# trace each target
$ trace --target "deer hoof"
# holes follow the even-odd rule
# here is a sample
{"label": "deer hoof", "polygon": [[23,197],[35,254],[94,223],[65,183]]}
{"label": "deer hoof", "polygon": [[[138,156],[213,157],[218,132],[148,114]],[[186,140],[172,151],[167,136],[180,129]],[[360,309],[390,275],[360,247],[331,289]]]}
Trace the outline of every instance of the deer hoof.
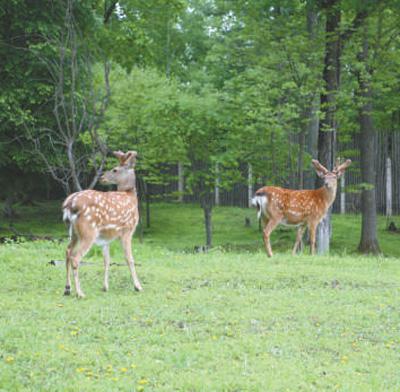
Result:
{"label": "deer hoof", "polygon": [[108,286],[103,286],[103,291],[106,292],[109,290]]}
{"label": "deer hoof", "polygon": [[82,299],[85,298],[85,294],[83,292],[79,292],[78,294],[77,292],[77,297],[78,299]]}
{"label": "deer hoof", "polygon": [[71,290],[70,286],[66,286],[65,288],[64,295],[67,296],[71,294]]}
{"label": "deer hoof", "polygon": [[139,285],[137,286],[135,286],[135,291],[139,291],[137,292],[143,291],[143,288]]}

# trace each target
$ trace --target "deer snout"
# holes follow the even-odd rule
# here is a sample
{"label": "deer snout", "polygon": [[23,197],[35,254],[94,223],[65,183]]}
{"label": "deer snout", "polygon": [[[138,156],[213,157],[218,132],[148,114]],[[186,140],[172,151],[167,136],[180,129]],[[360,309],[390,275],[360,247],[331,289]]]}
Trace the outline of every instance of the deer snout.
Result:
{"label": "deer snout", "polygon": [[108,181],[105,175],[103,174],[100,178],[99,180],[101,182],[99,183],[106,184],[108,183]]}

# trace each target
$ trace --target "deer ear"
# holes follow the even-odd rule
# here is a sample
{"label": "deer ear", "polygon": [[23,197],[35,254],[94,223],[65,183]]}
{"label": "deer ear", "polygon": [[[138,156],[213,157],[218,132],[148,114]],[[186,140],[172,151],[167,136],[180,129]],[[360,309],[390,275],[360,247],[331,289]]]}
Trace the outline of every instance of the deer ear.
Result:
{"label": "deer ear", "polygon": [[137,152],[135,151],[128,151],[125,155],[125,165],[127,165],[129,167],[134,167],[136,163]]}
{"label": "deer ear", "polygon": [[349,159],[347,159],[344,163],[338,166],[337,165],[336,172],[338,177],[341,177],[344,173],[347,168],[351,165],[352,161]]}
{"label": "deer ear", "polygon": [[323,178],[329,171],[321,164],[320,164],[318,160],[313,159],[312,162],[313,165],[316,171],[317,175],[321,178]]}

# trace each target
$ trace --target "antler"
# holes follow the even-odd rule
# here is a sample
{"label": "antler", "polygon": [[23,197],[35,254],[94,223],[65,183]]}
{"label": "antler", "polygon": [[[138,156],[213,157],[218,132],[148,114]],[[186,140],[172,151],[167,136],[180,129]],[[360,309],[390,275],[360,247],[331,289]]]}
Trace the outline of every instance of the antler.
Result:
{"label": "antler", "polygon": [[121,152],[123,151],[114,151],[113,153],[116,158],[120,161],[120,166],[126,166],[133,167],[136,161],[137,152],[135,151],[129,151],[126,153]]}
{"label": "antler", "polygon": [[339,177],[342,175],[347,168],[348,167],[351,165],[352,161],[349,159],[347,159],[344,163],[340,164],[339,165],[340,161],[337,160],[337,162],[335,166],[334,172],[336,172]]}
{"label": "antler", "polygon": [[316,170],[319,177],[322,177],[329,172],[318,160],[313,159],[312,162]]}

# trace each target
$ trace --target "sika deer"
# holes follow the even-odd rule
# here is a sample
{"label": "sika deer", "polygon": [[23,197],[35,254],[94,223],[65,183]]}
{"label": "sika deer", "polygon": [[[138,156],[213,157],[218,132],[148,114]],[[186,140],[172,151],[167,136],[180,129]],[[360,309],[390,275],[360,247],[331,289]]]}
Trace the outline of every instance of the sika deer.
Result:
{"label": "sika deer", "polygon": [[256,191],[255,196],[252,200],[252,204],[258,209],[258,218],[263,220],[264,228],[263,233],[266,250],[269,257],[273,256],[270,241],[270,236],[275,227],[280,224],[298,227],[296,241],[292,253],[295,254],[300,243],[306,226],[308,226],[310,235],[310,240],[311,254],[315,254],[316,230],[317,226],[323,218],[332,204],[336,196],[337,186],[337,180],[345,171],[347,167],[352,163],[350,159],[340,165],[338,161],[333,170],[329,171],[316,160],[312,160],[313,164],[318,176],[324,180],[324,184],[321,188],[314,190],[293,190],[270,186],[264,187]]}
{"label": "sika deer", "polygon": [[81,259],[95,243],[103,247],[103,252],[105,272],[103,290],[107,291],[109,287],[108,280],[110,262],[109,243],[115,239],[120,238],[126,259],[130,270],[135,289],[138,291],[142,290],[135,268],[131,247],[131,240],[139,220],[138,205],[135,183],[135,175],[134,168],[137,154],[134,150],[126,153],[118,151],[113,154],[119,159],[120,164],[112,170],[105,172],[100,181],[106,184],[117,184],[117,191],[103,192],[92,190],[87,190],[71,194],[63,203],[63,220],[69,222],[70,228],[70,241],[66,253],[66,263],[67,277],[64,295],[69,295],[71,291],[71,284],[70,271],[72,266],[74,277],[76,293],[79,298],[84,297],[80,285],[78,271]]}

